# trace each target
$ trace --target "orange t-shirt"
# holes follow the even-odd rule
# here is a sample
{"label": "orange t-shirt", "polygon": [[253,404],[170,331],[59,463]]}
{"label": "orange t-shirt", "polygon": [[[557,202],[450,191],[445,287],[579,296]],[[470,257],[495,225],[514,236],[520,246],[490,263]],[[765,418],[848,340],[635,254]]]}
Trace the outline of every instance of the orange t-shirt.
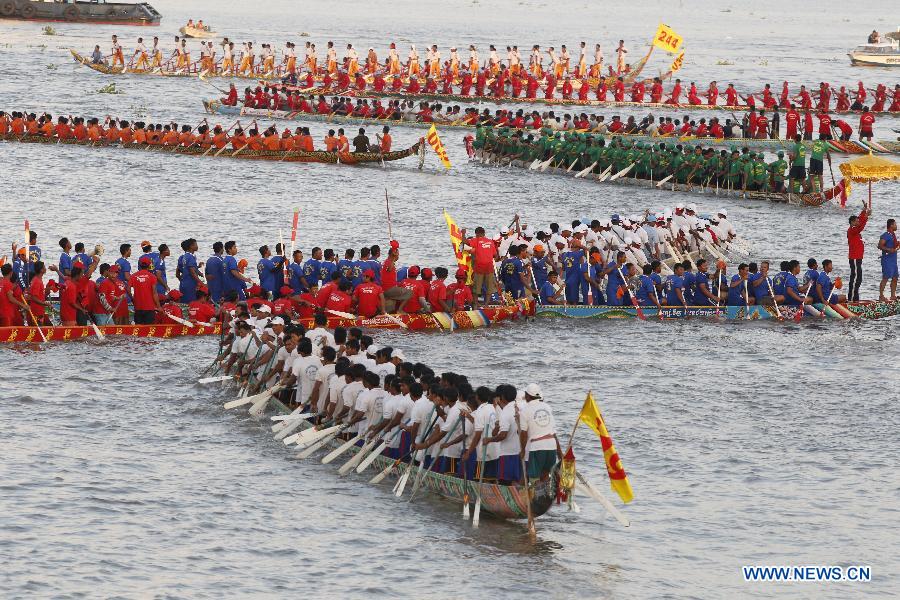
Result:
{"label": "orange t-shirt", "polygon": [[390,152],[391,147],[392,143],[392,138],[389,134],[385,133],[382,137],[380,147],[381,151],[384,153]]}
{"label": "orange t-shirt", "polygon": [[261,136],[257,135],[248,137],[247,144],[250,150],[258,151],[264,149],[264,142]]}
{"label": "orange t-shirt", "polygon": [[180,144],[181,145],[186,147],[191,145],[195,140],[195,136],[190,132],[184,132],[180,134],[178,139]]}
{"label": "orange t-shirt", "polygon": [[239,149],[247,145],[247,137],[242,134],[240,134],[231,137],[230,141],[232,146],[235,150]]}
{"label": "orange t-shirt", "polygon": [[73,136],[72,131],[69,125],[61,123],[56,125],[55,130],[56,134],[59,139],[71,139]]}
{"label": "orange t-shirt", "polygon": [[80,140],[84,140],[88,137],[88,133],[86,127],[82,124],[77,124],[73,129],[73,135],[76,139]]}
{"label": "orange t-shirt", "polygon": [[177,132],[173,131],[169,131],[164,134],[163,139],[163,145],[170,146],[177,145],[179,140]]}
{"label": "orange t-shirt", "polygon": [[134,138],[132,130],[128,127],[127,127],[119,131],[119,139],[122,144],[130,144]]}
{"label": "orange t-shirt", "polygon": [[326,151],[333,152],[337,150],[338,142],[338,138],[331,136],[326,136],[324,140],[325,146]]}
{"label": "orange t-shirt", "polygon": [[302,135],[301,138],[300,149],[307,152],[311,152],[314,151],[313,139],[311,135]]}
{"label": "orange t-shirt", "polygon": [[280,138],[275,135],[269,135],[264,138],[263,144],[266,149],[272,151],[276,151],[281,149]]}
{"label": "orange t-shirt", "polygon": [[227,134],[223,133],[218,133],[213,138],[212,143],[218,150],[226,146],[228,141]]}
{"label": "orange t-shirt", "polygon": [[147,135],[144,129],[135,129],[133,136],[133,140],[135,144],[145,144],[147,140]]}
{"label": "orange t-shirt", "polygon": [[40,132],[43,136],[48,137],[53,137],[55,130],[53,123],[49,122],[45,122],[40,128]]}
{"label": "orange t-shirt", "polygon": [[106,140],[109,142],[113,142],[118,141],[119,137],[119,130],[115,126],[111,126],[106,132]]}
{"label": "orange t-shirt", "polygon": [[280,141],[280,149],[284,151],[292,151],[295,147],[295,143],[293,137],[282,137]]}
{"label": "orange t-shirt", "polygon": [[39,126],[36,120],[27,120],[26,123],[26,130],[29,135],[34,135],[38,133]]}
{"label": "orange t-shirt", "polygon": [[20,136],[24,133],[26,128],[24,120],[21,118],[17,118],[12,120],[11,125],[11,129],[14,134]]}
{"label": "orange t-shirt", "polygon": [[88,128],[87,134],[89,139],[93,142],[97,142],[101,139],[103,134],[101,129],[99,125],[93,125]]}
{"label": "orange t-shirt", "polygon": [[4,135],[8,133],[10,125],[8,118],[4,117],[4,118],[0,119],[0,135]]}

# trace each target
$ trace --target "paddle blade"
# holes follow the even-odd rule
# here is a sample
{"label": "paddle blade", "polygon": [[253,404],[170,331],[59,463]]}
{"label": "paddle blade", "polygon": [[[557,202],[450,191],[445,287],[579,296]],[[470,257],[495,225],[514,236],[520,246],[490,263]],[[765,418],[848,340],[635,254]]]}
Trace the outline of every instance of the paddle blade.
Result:
{"label": "paddle blade", "polygon": [[472,522],[473,529],[479,527],[480,520],[481,504],[481,500],[480,495],[476,501]]}
{"label": "paddle blade", "polygon": [[387,446],[387,442],[383,442],[363,460],[356,469],[357,473],[361,473],[379,457]]}
{"label": "paddle blade", "polygon": [[397,485],[395,487],[395,493],[394,491],[396,497],[402,497],[404,491],[412,468],[411,462],[410,464],[404,473],[398,481]]}
{"label": "paddle blade", "polygon": [[322,460],[322,464],[328,464],[334,460],[339,456],[351,448],[356,442],[359,438],[359,434],[356,435],[331,452],[325,456]]}
{"label": "paddle blade", "polygon": [[393,462],[387,467],[368,481],[371,484],[375,484],[379,483],[398,465],[400,461],[398,460]]}
{"label": "paddle blade", "polygon": [[307,458],[320,449],[326,446],[337,434],[335,431],[315,443],[306,448],[301,452],[296,455],[296,458],[305,459]]}
{"label": "paddle blade", "polygon": [[801,305],[797,310],[794,317],[794,321],[799,323],[802,319],[803,315],[805,311],[803,305]]}
{"label": "paddle blade", "polygon": [[197,381],[198,384],[205,384],[226,381],[233,379],[231,375],[224,375],[222,376],[218,376],[203,378]]}

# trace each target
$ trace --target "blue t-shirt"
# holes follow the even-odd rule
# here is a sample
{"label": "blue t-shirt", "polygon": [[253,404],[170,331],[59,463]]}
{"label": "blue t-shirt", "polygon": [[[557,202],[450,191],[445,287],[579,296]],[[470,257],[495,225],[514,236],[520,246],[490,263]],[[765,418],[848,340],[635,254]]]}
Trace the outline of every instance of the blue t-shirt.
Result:
{"label": "blue t-shirt", "polygon": [[822,271],[818,276],[817,283],[822,287],[822,295],[820,298],[817,294],[815,298],[817,302],[823,303],[827,302],[834,287],[834,285],[830,277],[826,272]]}
{"label": "blue t-shirt", "polygon": [[767,277],[763,277],[762,273],[752,273],[748,275],[748,286],[752,297],[758,301],[763,298],[770,296],[769,286],[771,283]]}
{"label": "blue t-shirt", "polygon": [[544,281],[540,288],[540,300],[542,304],[551,304],[551,299],[556,293],[554,286],[548,281]]}
{"label": "blue t-shirt", "polygon": [[[897,242],[896,238],[893,232],[886,231],[880,236],[880,240],[885,242],[884,246],[888,249],[894,249]],[[882,251],[881,259],[882,263],[895,264],[897,263],[897,252],[891,253]]]}
{"label": "blue t-shirt", "polygon": [[[682,301],[678,298],[677,290],[682,290],[682,294],[684,294],[684,278],[674,274],[667,277],[664,287],[664,292],[668,305],[673,306],[683,306]],[[688,300],[685,296],[685,302]]]}
{"label": "blue t-shirt", "polygon": [[222,257],[213,254],[206,262],[204,269],[208,288],[212,299],[217,302],[220,300],[225,290],[226,281],[225,272],[225,263]]}
{"label": "blue t-shirt", "polygon": [[290,279],[289,284],[296,294],[308,291],[308,287],[305,282],[304,273],[304,265],[296,263],[291,263],[288,268],[289,269]]}
{"label": "blue t-shirt", "polygon": [[343,279],[352,282],[354,281],[354,265],[360,261],[354,261],[347,259],[342,259],[338,261],[337,266],[338,271],[341,273]]}
{"label": "blue t-shirt", "polygon": [[93,264],[93,260],[85,253],[78,253],[73,257],[73,262],[82,262],[84,272],[86,272],[91,265]]}
{"label": "blue t-shirt", "polygon": [[154,273],[160,282],[156,285],[157,293],[162,294],[167,290],[164,284],[167,284],[166,264],[164,259],[161,259],[157,253]]}
{"label": "blue t-shirt", "polygon": [[399,267],[396,271],[396,278],[398,283],[401,282],[408,277],[408,267]]}
{"label": "blue t-shirt", "polygon": [[580,251],[570,251],[566,252],[561,255],[561,262],[563,267],[566,284],[570,284],[577,283],[582,280],[582,271],[580,267],[584,257],[584,252]]}
{"label": "blue t-shirt", "polygon": [[71,272],[73,261],[71,256],[66,253],[62,253],[59,260],[58,272],[60,283],[63,283],[65,279],[65,275],[66,271]]}
{"label": "blue t-shirt", "polygon": [[355,287],[363,282],[363,273],[371,267],[368,260],[358,260],[353,262],[350,268],[350,273],[351,275],[350,280]]}
{"label": "blue t-shirt", "polygon": [[259,276],[260,286],[265,291],[270,292],[274,295],[277,294],[277,283],[276,275],[277,267],[271,258],[261,258],[257,264],[257,269]]}
{"label": "blue t-shirt", "polygon": [[539,290],[543,288],[543,284],[547,281],[547,269],[546,262],[547,256],[539,259],[535,258],[531,258],[532,271],[535,281],[535,283]]}
{"label": "blue t-shirt", "polygon": [[698,293],[696,289],[696,276],[693,272],[685,271],[683,278],[684,282],[684,294],[685,300],[688,305],[695,305],[697,302],[697,297]]}
{"label": "blue t-shirt", "polygon": [[[803,295],[800,292],[799,287],[799,283],[795,275],[791,273],[787,273],[785,279],[785,295],[784,304],[796,306],[801,304]],[[791,290],[801,298],[801,300],[796,299],[787,294],[787,290]]]}
{"label": "blue t-shirt", "polygon": [[705,306],[714,305],[717,303],[701,291],[701,286],[705,288],[707,292],[711,293],[709,277],[707,273],[698,271],[695,275],[695,291],[693,301],[694,304],[698,306]]}
{"label": "blue t-shirt", "polygon": [[274,256],[270,259],[275,267],[275,271],[274,275],[276,283],[276,290],[279,290],[284,284],[285,279],[284,272],[285,263],[287,262],[286,258],[282,256]]}
{"label": "blue t-shirt", "polygon": [[607,283],[606,294],[608,304],[616,306],[622,305],[625,299],[625,293],[620,298],[617,292],[620,287],[624,286],[624,281],[621,274],[621,269],[616,261],[610,261],[604,270],[610,270],[607,274]]}
{"label": "blue t-shirt", "polygon": [[320,261],[311,257],[304,263],[303,270],[303,274],[309,287],[318,286],[319,282],[320,268]]}
{"label": "blue t-shirt", "polygon": [[195,256],[190,253],[186,253],[178,258],[177,273],[181,275],[179,289],[182,295],[181,301],[184,303],[193,302],[196,298],[196,294],[197,282],[191,274],[191,271],[197,268],[197,262]]}
{"label": "blue t-shirt", "polygon": [[505,287],[511,291],[520,291],[524,289],[524,285],[521,280],[521,275],[523,271],[523,265],[521,259],[514,257],[506,260],[503,264],[503,270],[502,274]]}
{"label": "blue t-shirt", "polygon": [[374,281],[380,285],[381,283],[381,263],[376,259],[370,259],[365,261],[368,269],[372,270],[375,276]]}
{"label": "blue t-shirt", "polygon": [[27,274],[27,266],[26,262],[16,257],[13,263],[13,282],[19,286],[23,290],[28,287]]}
{"label": "blue t-shirt", "polygon": [[337,271],[337,264],[331,261],[322,261],[319,265],[319,278],[322,282],[323,285],[331,281],[331,277],[334,272]]}
{"label": "blue t-shirt", "polygon": [[743,306],[747,305],[747,300],[745,294],[745,282],[741,280],[741,275],[734,275],[731,279],[731,285],[738,281],[738,284],[733,286],[729,285],[728,289],[727,304],[731,306]]}
{"label": "blue t-shirt", "polygon": [[236,258],[230,255],[226,255],[224,258],[224,279],[223,292],[236,291],[243,289],[242,282],[234,275],[233,271],[239,270]]}
{"label": "blue t-shirt", "polygon": [[785,287],[787,272],[782,271],[776,274],[773,278],[772,284],[773,290],[775,295],[785,295]]}
{"label": "blue t-shirt", "polygon": [[636,293],[636,297],[642,306],[656,305],[656,292],[654,283],[651,276],[643,275],[639,275],[640,285]]}
{"label": "blue t-shirt", "polygon": [[36,245],[28,245],[28,254],[26,264],[27,271],[30,276],[34,273],[34,264],[41,260],[42,252],[41,248]]}
{"label": "blue t-shirt", "polygon": [[114,262],[119,266],[118,279],[122,281],[127,283],[131,270],[131,265],[129,260],[123,257],[121,257]]}
{"label": "blue t-shirt", "polygon": [[819,273],[816,269],[808,269],[804,274],[802,286],[811,283],[814,285],[817,282]]}

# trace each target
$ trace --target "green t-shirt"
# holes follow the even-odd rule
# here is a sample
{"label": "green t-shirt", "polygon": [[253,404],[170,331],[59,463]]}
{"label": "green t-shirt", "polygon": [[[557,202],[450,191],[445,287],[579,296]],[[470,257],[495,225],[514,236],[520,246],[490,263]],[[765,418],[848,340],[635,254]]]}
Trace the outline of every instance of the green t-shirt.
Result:
{"label": "green t-shirt", "polygon": [[827,150],[827,145],[825,141],[821,140],[816,140],[812,143],[811,154],[811,158],[822,161]]}
{"label": "green t-shirt", "polygon": [[801,142],[794,144],[792,152],[794,156],[792,166],[796,166],[805,167],[806,161],[805,159],[806,155],[806,149],[805,145]]}

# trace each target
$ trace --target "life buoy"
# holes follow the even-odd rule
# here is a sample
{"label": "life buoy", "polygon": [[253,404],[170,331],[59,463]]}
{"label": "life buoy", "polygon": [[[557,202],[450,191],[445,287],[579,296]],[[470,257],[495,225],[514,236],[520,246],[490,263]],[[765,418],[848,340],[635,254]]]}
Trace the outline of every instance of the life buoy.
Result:
{"label": "life buoy", "polygon": [[21,15],[26,18],[33,18],[37,10],[30,4],[23,7],[21,11]]}
{"label": "life buoy", "polygon": [[63,15],[64,19],[69,20],[67,21],[72,21],[76,20],[79,16],[79,9],[75,6],[68,6],[64,11]]}
{"label": "life buoy", "polygon": [[6,16],[10,16],[14,13],[16,8],[16,4],[13,1],[9,0],[0,4],[0,15]]}

